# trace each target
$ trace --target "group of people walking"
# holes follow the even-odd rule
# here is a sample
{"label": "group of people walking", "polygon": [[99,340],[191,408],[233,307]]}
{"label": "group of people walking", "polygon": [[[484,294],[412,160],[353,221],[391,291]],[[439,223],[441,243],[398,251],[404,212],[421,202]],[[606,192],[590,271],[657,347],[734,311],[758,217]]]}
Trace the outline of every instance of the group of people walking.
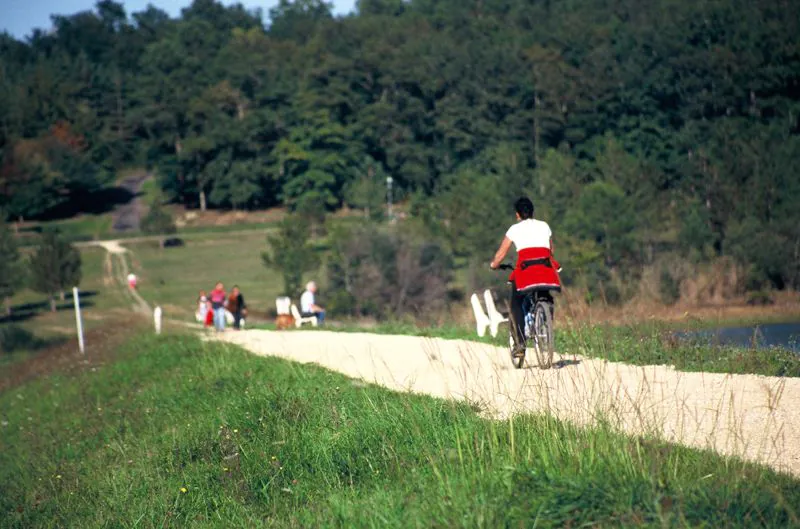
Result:
{"label": "group of people walking", "polygon": [[247,306],[243,296],[238,286],[234,285],[229,294],[225,291],[223,282],[218,282],[213,290],[207,295],[205,290],[200,291],[198,301],[197,319],[209,328],[213,325],[216,331],[221,332],[225,330],[227,321],[227,312],[233,316],[233,329],[240,330],[247,313]]}

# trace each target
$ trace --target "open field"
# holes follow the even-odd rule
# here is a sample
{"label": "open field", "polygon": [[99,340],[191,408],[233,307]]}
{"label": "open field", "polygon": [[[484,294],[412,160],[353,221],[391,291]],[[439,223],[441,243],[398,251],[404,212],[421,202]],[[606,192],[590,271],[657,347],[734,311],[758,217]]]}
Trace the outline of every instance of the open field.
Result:
{"label": "open field", "polygon": [[373,527],[626,526],[746,526],[785,527],[799,524],[800,483],[790,476],[708,452],[619,435],[602,426],[581,430],[544,416],[488,421],[466,404],[387,390],[316,367],[246,354],[239,349],[186,336],[140,337],[99,357],[76,375],[56,374],[1,393],[0,508],[5,527],[53,525],[76,527],[125,526]]}
{"label": "open field", "polygon": [[130,258],[132,268],[140,277],[140,294],[152,304],[160,304],[169,317],[191,320],[195,311],[197,295],[200,288],[209,292],[217,281],[223,281],[228,290],[235,284],[239,285],[249,306],[258,313],[274,306],[274,299],[282,292],[282,280],[279,274],[264,267],[260,254],[266,250],[266,231],[259,230],[239,233],[209,235],[186,238],[184,246],[160,250],[157,243],[144,243],[127,246],[132,250]]}

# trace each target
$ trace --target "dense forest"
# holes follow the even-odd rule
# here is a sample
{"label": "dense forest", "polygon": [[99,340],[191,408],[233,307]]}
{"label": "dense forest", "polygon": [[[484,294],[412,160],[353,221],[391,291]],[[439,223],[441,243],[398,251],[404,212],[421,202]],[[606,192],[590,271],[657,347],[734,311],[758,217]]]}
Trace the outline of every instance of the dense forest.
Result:
{"label": "dense forest", "polygon": [[91,11],[53,18],[53,30],[33,32],[24,42],[0,34],[0,205],[9,219],[40,217],[70,201],[79,203],[110,184],[121,167],[151,167],[168,198],[189,207],[249,209],[285,205],[300,212],[319,213],[344,207],[380,212],[389,175],[404,209],[455,256],[486,263],[512,218],[511,203],[523,192],[533,197],[538,216],[550,222],[569,282],[579,270],[588,284],[617,282],[617,297],[648,268],[660,270],[663,298],[673,298],[686,263],[737,262],[746,272],[736,286],[743,290],[800,288],[800,2],[773,0],[359,0],[355,14],[336,18],[321,0],[283,0],[266,15],[205,0],[195,0],[176,20],[154,7],[129,15],[119,3],[103,0]]}

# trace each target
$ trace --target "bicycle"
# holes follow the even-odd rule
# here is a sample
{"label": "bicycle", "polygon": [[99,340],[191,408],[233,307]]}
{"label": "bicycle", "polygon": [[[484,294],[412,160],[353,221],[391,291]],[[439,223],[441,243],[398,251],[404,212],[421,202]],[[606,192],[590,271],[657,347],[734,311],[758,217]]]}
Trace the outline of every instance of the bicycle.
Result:
{"label": "bicycle", "polygon": [[[516,369],[521,369],[525,363],[527,348],[533,346],[538,365],[542,369],[551,368],[554,354],[553,325],[554,302],[551,293],[551,289],[534,289],[523,294],[522,304],[524,321],[523,330],[524,347],[516,351],[514,340],[513,318],[509,316],[509,347],[512,363]],[[514,270],[513,265],[501,264],[497,269]],[[511,316],[510,306],[508,315]]]}

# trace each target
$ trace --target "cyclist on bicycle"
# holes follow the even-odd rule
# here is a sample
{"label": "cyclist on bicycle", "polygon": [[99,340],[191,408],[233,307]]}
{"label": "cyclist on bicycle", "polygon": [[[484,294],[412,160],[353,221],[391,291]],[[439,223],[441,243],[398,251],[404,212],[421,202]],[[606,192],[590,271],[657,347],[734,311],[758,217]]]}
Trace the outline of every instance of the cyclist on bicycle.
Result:
{"label": "cyclist on bicycle", "polygon": [[524,318],[523,303],[529,293],[534,290],[561,290],[560,280],[557,271],[561,268],[552,256],[552,231],[547,223],[533,218],[534,206],[530,198],[522,197],[517,200],[515,204],[517,222],[508,229],[490,265],[492,269],[497,269],[505,258],[513,242],[517,252],[517,263],[508,280],[511,284],[510,303],[510,318],[515,355],[524,353]]}

